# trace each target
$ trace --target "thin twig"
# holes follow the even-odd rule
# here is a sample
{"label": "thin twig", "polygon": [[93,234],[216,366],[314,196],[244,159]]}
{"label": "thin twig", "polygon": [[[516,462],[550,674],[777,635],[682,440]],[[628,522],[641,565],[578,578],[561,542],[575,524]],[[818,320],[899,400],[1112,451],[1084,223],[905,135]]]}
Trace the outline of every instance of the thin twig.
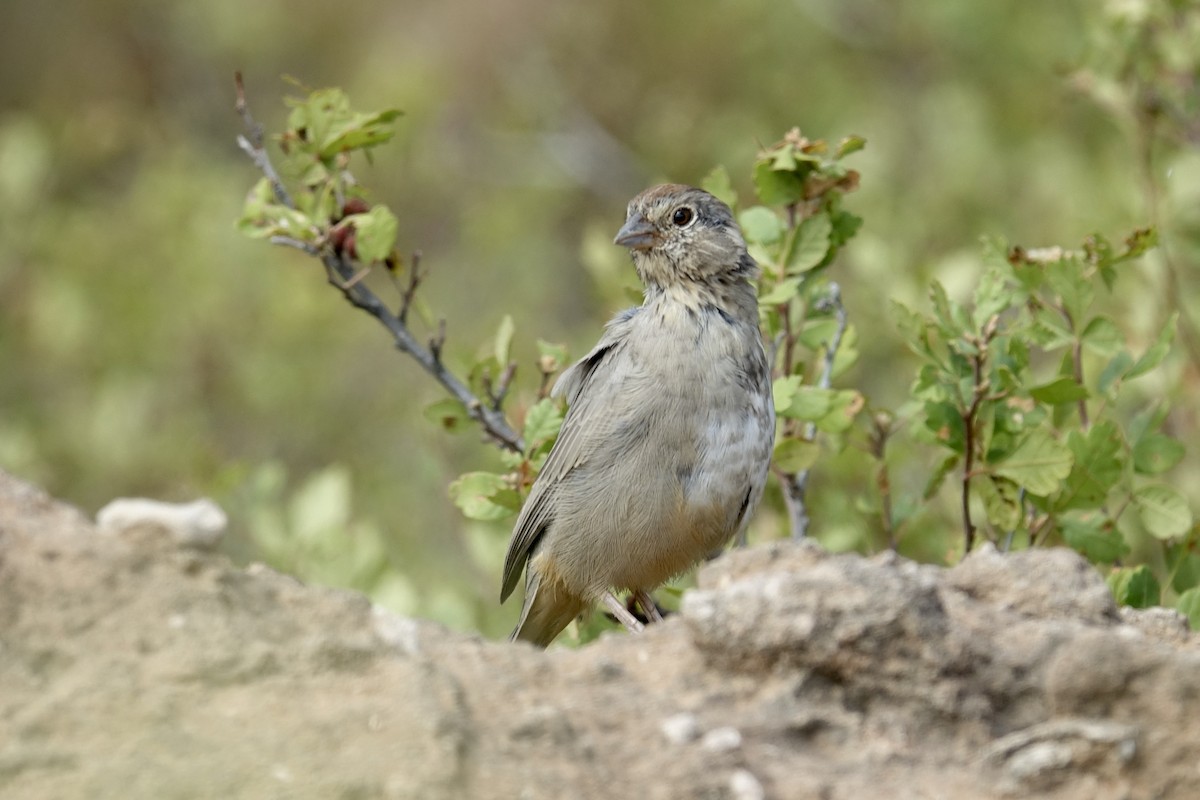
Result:
{"label": "thin twig", "polygon": [[[1067,308],[1063,305],[1059,310],[1067,324],[1068,328],[1074,336],[1074,341],[1072,352],[1073,377],[1077,385],[1083,386],[1084,382],[1083,367],[1082,338],[1076,331],[1075,321]],[[1077,409],[1082,429],[1085,433],[1090,426],[1089,417],[1085,398],[1081,397],[1077,402]]]}
{"label": "thin twig", "polygon": [[312,256],[318,256],[320,251],[317,247],[307,242],[287,236],[277,235],[270,237],[268,241],[272,244],[294,248]]}
{"label": "thin twig", "polygon": [[[390,333],[397,348],[411,356],[458,401],[481,426],[486,435],[505,448],[518,452],[524,452],[524,441],[498,409],[485,406],[464,382],[444,367],[440,357],[446,336],[444,319],[440,321],[437,332],[426,347],[417,340],[401,317],[391,312],[379,297],[362,281],[359,267],[329,247],[318,249],[297,240],[276,240],[272,242],[298,249],[320,258],[331,284],[337,287],[352,305],[376,318]],[[290,208],[296,208],[280,179],[264,146],[262,128],[253,120],[246,103],[241,73],[235,76],[237,95],[236,108],[246,128],[246,135],[238,135],[238,144],[270,182],[278,202]],[[412,300],[409,296],[401,310],[406,311]],[[410,285],[415,293],[415,284],[410,276]]]}
{"label": "thin twig", "polygon": [[493,402],[493,408],[498,411],[501,407],[506,397],[517,369],[517,363],[510,361],[506,366],[500,377],[494,393],[492,393],[491,398]]}
{"label": "thin twig", "polygon": [[879,512],[880,522],[890,550],[895,551],[898,544],[895,528],[892,504],[890,476],[886,458],[886,450],[892,432],[890,415],[876,414],[872,421],[872,431],[870,441],[871,453],[878,463],[876,471],[876,485],[880,498],[880,508]]}
{"label": "thin twig", "polygon": [[970,482],[974,474],[973,469],[975,452],[976,415],[987,388],[982,385],[982,370],[985,357],[981,348],[973,359],[973,376],[974,388],[972,402],[962,416],[965,437],[964,448],[964,462],[961,483],[961,511],[963,523],[965,547],[964,556],[969,553],[972,547],[976,528],[972,520],[970,508]]}
{"label": "thin twig", "polygon": [[[836,327],[833,335],[826,345],[821,374],[816,385],[823,389],[831,388],[835,360],[848,325],[848,315],[841,299],[840,288],[836,282],[830,282],[826,296],[820,301],[819,308],[824,309],[832,308],[836,317]],[[801,539],[807,537],[809,518],[806,508],[806,494],[810,471],[806,469],[794,474],[784,474],[783,484],[785,504],[790,520],[793,539]],[[810,422],[805,425],[803,435],[804,441],[813,441],[816,436],[816,423]]]}
{"label": "thin twig", "polygon": [[551,385],[551,379],[554,373],[553,371],[548,371],[544,369],[540,369],[541,376],[538,390],[536,395],[538,400],[544,399],[549,396]]}
{"label": "thin twig", "polygon": [[976,528],[972,520],[970,509],[970,482],[974,475],[974,461],[977,442],[978,413],[982,403],[988,396],[990,385],[982,374],[988,358],[988,349],[998,329],[998,315],[993,315],[985,325],[981,336],[973,341],[976,347],[976,352],[972,359],[973,379],[973,392],[971,404],[961,416],[964,427],[964,459],[961,483],[961,510],[963,522],[965,547],[964,556],[969,553],[973,545]]}
{"label": "thin twig", "polygon": [[279,175],[272,164],[264,146],[264,131],[262,126],[253,119],[246,101],[242,76],[240,72],[235,72],[235,85],[236,95],[235,108],[242,120],[247,135],[240,135],[236,137],[238,145],[253,161],[263,175],[268,178],[275,196],[281,204],[290,208],[296,208]]}
{"label": "thin twig", "polygon": [[423,276],[421,272],[421,265],[422,253],[419,249],[412,254],[408,283],[402,294],[401,305],[397,316],[402,322],[406,322],[408,313],[410,309],[418,287]]}
{"label": "thin twig", "polygon": [[[436,334],[429,339],[428,348],[430,353],[434,359],[434,363],[440,366],[442,350],[446,339],[446,320],[440,317]],[[473,401],[477,404],[481,401],[473,397]]]}

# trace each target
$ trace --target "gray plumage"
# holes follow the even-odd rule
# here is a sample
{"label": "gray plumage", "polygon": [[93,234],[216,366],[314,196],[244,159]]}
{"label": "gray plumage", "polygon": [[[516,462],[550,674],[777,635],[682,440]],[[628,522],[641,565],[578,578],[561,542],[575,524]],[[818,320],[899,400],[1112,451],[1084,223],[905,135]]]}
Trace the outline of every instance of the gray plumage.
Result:
{"label": "gray plumage", "polygon": [[514,590],[524,567],[527,574],[522,616],[511,637],[546,646],[580,613],[598,601],[615,602],[610,590],[650,591],[720,548],[744,528],[761,498],[772,451],[774,420],[769,366],[761,343],[753,279],[758,271],[729,208],[707,192],[678,184],[649,188],[633,200],[616,242],[629,248],[646,292],[642,306],[617,314],[594,349],[562,374],[553,391],[570,405],[564,424],[515,525],[504,567],[502,601]]}

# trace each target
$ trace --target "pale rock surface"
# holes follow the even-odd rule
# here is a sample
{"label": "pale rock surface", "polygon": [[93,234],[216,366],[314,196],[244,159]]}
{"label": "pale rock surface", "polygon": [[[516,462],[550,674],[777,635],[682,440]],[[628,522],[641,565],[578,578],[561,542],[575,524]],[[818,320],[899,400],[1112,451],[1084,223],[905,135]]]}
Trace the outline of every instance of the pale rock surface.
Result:
{"label": "pale rock surface", "polygon": [[678,615],[638,636],[612,635],[579,650],[532,648],[449,633],[433,624],[391,616],[354,593],[311,587],[262,567],[239,569],[223,558],[135,525],[131,534],[101,535],[83,515],[0,472],[0,798],[422,798],[663,798],[822,798],[1192,798],[1200,782],[1200,656],[1194,638],[1171,612],[1117,610],[1098,575],[1078,556],[1057,550],[1004,555],[985,549],[949,571],[892,557],[829,556],[814,546],[783,543],[730,553],[705,568]]}

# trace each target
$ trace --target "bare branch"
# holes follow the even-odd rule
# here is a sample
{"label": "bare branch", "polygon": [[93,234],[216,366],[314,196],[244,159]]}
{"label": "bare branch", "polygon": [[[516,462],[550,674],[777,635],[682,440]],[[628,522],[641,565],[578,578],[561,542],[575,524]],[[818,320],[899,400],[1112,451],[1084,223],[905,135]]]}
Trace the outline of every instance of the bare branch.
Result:
{"label": "bare branch", "polygon": [[401,321],[406,321],[408,312],[410,308],[421,280],[423,276],[421,272],[422,251],[418,250],[413,253],[407,286],[402,292],[402,299],[398,316]]}
{"label": "bare branch", "polygon": [[273,192],[280,203],[290,208],[295,206],[280,177],[272,164],[264,146],[264,134],[262,126],[256,122],[250,113],[245,97],[244,84],[240,71],[235,73],[235,85],[236,95],[235,108],[242,120],[247,134],[237,136],[237,144],[252,159],[259,170],[270,182]]}
{"label": "bare branch", "polygon": [[[469,415],[479,423],[487,436],[504,448],[523,453],[524,442],[497,407],[486,407],[464,382],[444,367],[440,358],[446,335],[444,319],[440,321],[436,335],[430,341],[428,347],[422,345],[407,327],[404,317],[410,305],[418,283],[419,253],[414,256],[409,288],[405,291],[400,314],[393,314],[379,297],[361,280],[370,267],[360,267],[327,246],[319,248],[304,242],[286,237],[272,237],[273,243],[294,248],[320,258],[331,284],[337,287],[352,305],[376,318],[390,333],[397,348],[411,356],[458,401],[463,405]],[[263,130],[250,114],[246,101],[242,78],[239,72],[234,78],[237,95],[236,107],[247,133],[237,137],[238,145],[250,158],[259,170],[271,183],[275,196],[280,204],[295,209],[294,202],[281,181],[264,146]]]}
{"label": "bare branch", "polygon": [[973,393],[970,405],[962,414],[965,435],[963,471],[961,483],[961,511],[963,523],[965,550],[964,558],[972,548],[976,529],[970,513],[970,479],[975,476],[974,461],[979,440],[979,409],[990,390],[990,385],[983,373],[989,357],[989,347],[998,330],[998,317],[994,315],[984,326],[980,337],[971,339],[977,351],[972,358],[973,380]]}
{"label": "bare branch", "polygon": [[880,498],[880,508],[879,513],[880,523],[887,540],[889,549],[895,551],[898,545],[893,510],[890,475],[886,459],[886,449],[892,433],[892,419],[889,414],[878,413],[873,417],[870,441],[870,452],[877,462],[876,477],[876,488]]}
{"label": "bare branch", "polygon": [[509,361],[501,375],[495,391],[491,397],[494,409],[499,411],[507,395],[512,381],[516,374],[517,362]]}
{"label": "bare branch", "polygon": [[[436,364],[440,365],[442,349],[446,338],[446,322],[444,318],[439,319],[437,334],[429,339],[429,350]],[[478,404],[479,400],[473,397],[473,401]]]}
{"label": "bare branch", "polygon": [[[833,375],[834,363],[848,324],[848,315],[842,302],[839,284],[831,282],[825,295],[817,305],[818,310],[832,309],[835,313],[837,324],[833,335],[825,347],[822,370],[817,386],[824,389],[831,388]],[[806,508],[806,494],[810,471],[806,469],[794,474],[784,474],[781,481],[793,539],[806,538],[810,520]],[[817,435],[815,423],[810,422],[805,425],[803,440],[813,441]]]}
{"label": "bare branch", "polygon": [[269,238],[270,243],[277,245],[289,247],[299,250],[309,255],[318,256],[320,252],[318,248],[311,244],[288,236],[277,235]]}

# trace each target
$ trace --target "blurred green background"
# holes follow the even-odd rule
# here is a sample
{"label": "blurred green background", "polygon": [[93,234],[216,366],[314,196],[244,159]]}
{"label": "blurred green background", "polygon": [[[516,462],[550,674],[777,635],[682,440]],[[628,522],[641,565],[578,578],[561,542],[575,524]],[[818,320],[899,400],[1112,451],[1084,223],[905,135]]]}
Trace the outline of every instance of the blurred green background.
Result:
{"label": "blurred green background", "polygon": [[[472,431],[451,437],[423,418],[422,409],[442,396],[429,377],[392,349],[382,328],[337,297],[312,259],[236,235],[232,224],[257,173],[234,145],[233,72],[244,71],[252,109],[269,131],[281,128],[287,74],[310,86],[342,86],[361,109],[402,107],[399,135],[357,177],[401,217],[400,250],[420,249],[431,273],[421,293],[433,314],[448,318],[447,361],[461,367],[480,352],[507,312],[513,315],[525,391],[533,385],[536,338],[567,343],[580,355],[635,283],[624,254],[609,244],[632,194],[661,179],[695,183],[721,162],[744,191],[755,151],[797,124],[811,138],[863,134],[869,146],[852,160],[864,182],[848,204],[866,223],[835,267],[864,355],[842,381],[884,407],[902,403],[914,375],[887,311],[891,297],[921,306],[930,277],[964,295],[976,278],[979,236],[996,233],[1023,245],[1076,244],[1094,230],[1118,237],[1158,216],[1179,284],[1172,285],[1161,251],[1131,268],[1113,301],[1135,342],[1152,336],[1175,304],[1186,309],[1195,297],[1200,161],[1194,139],[1147,144],[1145,130],[1103,104],[1103,84],[1082,92],[1078,68],[1104,60],[1122,15],[1196,4],[849,0],[576,3],[246,2],[161,3],[148,0],[6,0],[0,17],[0,465],[93,513],[114,496],[215,497],[233,516],[228,550],[239,559],[263,558],[314,581],[362,588],[394,609],[492,635],[505,632],[519,609],[495,604],[507,529],[464,521],[446,495],[446,485],[463,470],[497,467],[497,454]],[[872,522],[854,506],[872,478],[837,457],[818,465],[812,489],[814,533],[833,547],[872,548]],[[1195,438],[1195,364],[1182,345],[1143,392],[1175,404],[1168,429],[1187,443]],[[953,495],[923,511],[934,536],[911,551],[935,559],[957,538]],[[919,491],[933,455],[899,453],[898,491]],[[1191,453],[1169,479],[1196,499],[1200,465]],[[779,535],[769,507],[754,535]]]}

